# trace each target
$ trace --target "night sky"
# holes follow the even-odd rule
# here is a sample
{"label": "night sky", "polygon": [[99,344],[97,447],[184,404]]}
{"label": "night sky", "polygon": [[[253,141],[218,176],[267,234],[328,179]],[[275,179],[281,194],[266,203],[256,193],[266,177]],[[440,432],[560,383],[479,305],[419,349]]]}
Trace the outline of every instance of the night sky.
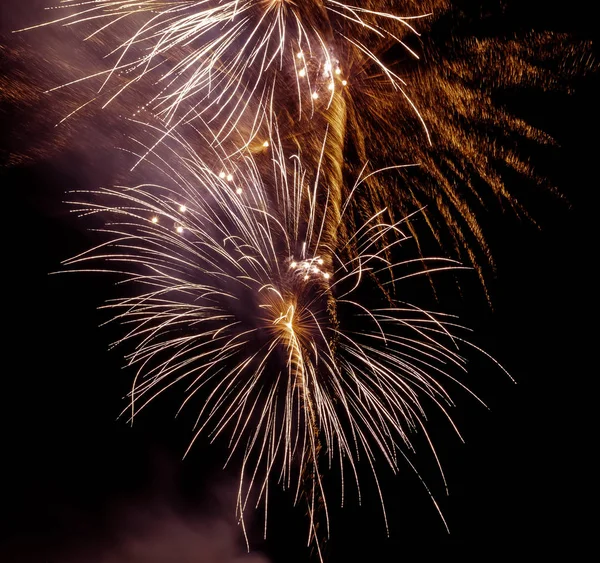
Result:
{"label": "night sky", "polygon": [[[110,317],[98,307],[116,292],[112,280],[100,275],[48,275],[59,269],[61,261],[90,247],[91,235],[63,202],[65,190],[109,183],[118,164],[103,142],[81,136],[51,150],[53,101],[47,96],[28,103],[3,97],[0,107],[1,130],[3,261],[3,360],[0,417],[2,468],[0,484],[0,562],[12,563],[276,563],[308,561],[304,508],[292,508],[290,494],[273,491],[266,542],[262,538],[262,514],[250,522],[251,554],[247,555],[241,533],[234,520],[236,467],[222,469],[226,446],[202,441],[183,462],[181,458],[191,436],[192,412],[175,419],[176,396],[158,402],[131,427],[119,417],[133,373],[123,369],[122,348],[108,349],[121,332],[117,325],[99,326]],[[447,533],[427,494],[409,468],[395,477],[382,465],[381,477],[391,529],[387,539],[375,488],[366,480],[362,508],[351,498],[345,509],[332,508],[332,538],[327,547],[327,561],[427,561],[437,557],[486,561],[501,557],[582,561],[591,526],[587,516],[595,483],[591,462],[597,437],[589,436],[595,407],[587,408],[597,374],[594,315],[597,284],[595,269],[597,219],[590,219],[598,184],[597,99],[597,77],[574,80],[572,93],[512,92],[499,99],[523,118],[553,135],[558,147],[525,147],[537,168],[565,197],[528,185],[518,186],[538,227],[490,205],[489,216],[482,218],[497,265],[497,276],[489,281],[493,307],[489,307],[475,281],[461,295],[453,288],[442,294],[443,309],[458,313],[475,332],[472,340],[503,364],[517,381],[517,386],[483,357],[473,354],[465,382],[489,405],[489,411],[457,389],[454,417],[466,441],[463,445],[436,414],[429,427],[446,473],[450,494],[447,498],[433,458],[418,440],[417,466],[438,501],[452,533]],[[527,2],[528,10],[510,0],[503,16],[486,25],[568,32],[581,39],[591,39],[592,19],[573,3],[550,10],[544,1]],[[36,21],[35,4],[2,0],[1,45],[33,49],[44,58],[44,44],[39,36],[13,36],[8,31]],[[8,81],[20,67],[13,57],[0,63]],[[16,160],[30,145],[36,148],[32,158]]]}

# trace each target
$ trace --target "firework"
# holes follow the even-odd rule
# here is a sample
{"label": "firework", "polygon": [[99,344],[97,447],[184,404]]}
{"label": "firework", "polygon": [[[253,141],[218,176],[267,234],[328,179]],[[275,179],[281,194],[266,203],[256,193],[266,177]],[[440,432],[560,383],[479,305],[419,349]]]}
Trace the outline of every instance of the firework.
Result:
{"label": "firework", "polygon": [[45,24],[94,26],[86,40],[99,40],[108,45],[108,58],[114,61],[112,66],[59,87],[96,78],[100,80],[99,92],[105,91],[105,106],[127,89],[134,88],[148,99],[139,108],[147,109],[171,126],[177,126],[200,117],[219,124],[213,130],[218,139],[226,138],[245,116],[268,115],[265,108],[285,108],[299,121],[329,108],[338,92],[347,86],[349,78],[344,67],[346,62],[364,67],[369,63],[389,80],[393,88],[408,98],[404,81],[376,55],[379,49],[365,43],[364,30],[382,46],[396,41],[414,56],[418,55],[401,39],[408,33],[417,33],[411,22],[426,14],[402,16],[332,0],[315,0],[304,2],[285,0],[231,0],[227,1],[155,0],[90,0],[84,2],[65,0],[54,9],[68,13]]}
{"label": "firework", "polygon": [[[425,221],[440,246],[450,234],[450,255],[465,257],[482,274],[482,261],[492,262],[476,209],[483,204],[482,187],[520,211],[521,207],[505,185],[496,162],[536,180],[536,175],[515,149],[490,137],[488,128],[502,129],[506,135],[547,143],[551,139],[493,104],[492,88],[543,79],[546,88],[557,82],[529,61],[533,52],[555,44],[556,37],[531,35],[525,40],[447,40],[448,49],[421,44],[429,64],[415,71],[408,61],[419,57],[410,43],[426,25],[422,16],[447,9],[446,0],[430,0],[414,15],[411,2],[401,3],[395,16],[385,0],[361,2],[269,0],[64,0],[55,9],[61,14],[49,23],[85,29],[88,41],[105,52],[108,65],[64,85],[96,80],[104,109],[129,95],[136,110],[129,120],[148,132],[133,152],[145,181],[77,194],[73,205],[91,220],[100,220],[103,243],[64,264],[69,271],[108,271],[120,274],[130,291],[105,306],[129,329],[119,343],[131,343],[128,363],[138,371],[129,397],[131,419],[168,388],[183,389],[183,406],[199,405],[193,444],[201,433],[228,441],[231,456],[241,466],[237,507],[241,522],[251,504],[264,503],[266,525],[269,489],[275,482],[306,501],[311,522],[307,539],[318,547],[317,520],[329,513],[322,477],[325,468],[338,464],[344,489],[351,480],[359,490],[359,456],[377,482],[376,466],[382,459],[395,473],[411,451],[411,433],[420,429],[430,443],[424,423],[425,403],[437,405],[447,417],[452,402],[443,384],[466,367],[460,350],[468,344],[456,319],[400,300],[403,278],[464,267],[452,258],[406,258],[405,243],[417,234],[413,220],[429,204]],[[480,79],[484,71],[494,78],[487,89]]]}
{"label": "firework", "polygon": [[[442,379],[454,380],[451,367],[464,371],[459,324],[454,319],[389,297],[402,279],[424,273],[423,259],[388,259],[401,254],[399,246],[408,240],[402,221],[391,223],[386,208],[369,218],[348,240],[337,239],[337,248],[323,240],[324,223],[329,221],[318,174],[304,168],[300,154],[286,155],[276,136],[269,137],[268,167],[249,152],[232,159],[211,150],[203,159],[184,139],[171,135],[143,161],[163,182],[79,193],[75,203],[80,213],[102,216],[103,224],[98,230],[108,237],[99,246],[66,262],[69,270],[115,271],[134,287],[132,295],[111,301],[106,306],[129,330],[120,342],[136,342],[127,362],[138,369],[130,397],[132,418],[165,390],[175,386],[185,390],[182,407],[202,397],[194,440],[202,432],[225,439],[241,465],[238,511],[241,520],[251,498],[266,505],[273,480],[307,500],[312,523],[308,542],[315,540],[316,503],[322,501],[327,521],[327,503],[320,472],[335,463],[358,483],[357,459],[366,459],[376,480],[375,459],[382,459],[396,472],[410,449],[410,434],[417,429],[426,433],[422,400],[434,402],[445,414],[452,403]],[[446,259],[432,259],[428,272],[460,268],[459,264]],[[311,472],[311,490],[307,493],[302,475]],[[139,145],[138,156],[147,152],[153,141]]]}

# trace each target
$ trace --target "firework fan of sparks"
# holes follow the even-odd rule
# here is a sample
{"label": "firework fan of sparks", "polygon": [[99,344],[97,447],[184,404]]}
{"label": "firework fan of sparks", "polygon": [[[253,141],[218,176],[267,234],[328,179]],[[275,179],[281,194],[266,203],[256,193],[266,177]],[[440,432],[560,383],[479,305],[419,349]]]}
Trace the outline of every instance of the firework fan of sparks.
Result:
{"label": "firework fan of sparks", "polygon": [[[418,34],[411,22],[426,15],[401,16],[332,0],[297,2],[289,0],[232,0],[228,1],[156,0],[94,0],[86,1],[64,0],[55,9],[69,13],[42,25],[60,24],[67,25],[99,23],[86,39],[90,40],[103,33],[110,36],[111,51],[106,55],[115,61],[111,67],[62,86],[96,78],[101,80],[100,92],[107,90],[105,106],[126,89],[151,83],[155,92],[143,105],[174,128],[199,117],[220,123],[215,129],[217,138],[227,137],[245,115],[267,115],[261,109],[271,106],[274,97],[280,107],[296,106],[295,119],[299,121],[331,106],[336,92],[348,84],[343,61],[367,61],[387,77],[395,90],[402,93],[416,111],[405,90],[405,81],[385,64],[365,41],[365,30],[380,43],[399,42],[413,57],[418,56],[401,38],[408,33]],[[118,38],[127,35],[125,42]]]}
{"label": "firework fan of sparks", "polygon": [[[451,371],[466,369],[458,345],[468,344],[454,318],[390,299],[386,287],[423,273],[423,259],[388,260],[389,251],[407,241],[402,222],[390,223],[385,209],[370,217],[349,240],[339,241],[337,250],[323,243],[321,235],[327,215],[316,210],[323,195],[319,179],[303,168],[300,154],[286,155],[275,134],[270,138],[271,172],[260,171],[261,164],[250,152],[234,161],[212,150],[204,161],[185,140],[172,134],[143,161],[166,182],[79,193],[75,204],[81,214],[102,215],[106,242],[65,262],[70,270],[103,271],[117,272],[136,286],[135,295],[111,301],[106,306],[130,329],[122,341],[136,341],[128,361],[139,369],[131,394],[131,418],[172,385],[186,389],[182,407],[202,396],[195,435],[205,431],[214,439],[223,435],[242,460],[237,509],[241,520],[251,498],[268,505],[269,483],[275,480],[308,502],[311,525],[308,543],[316,539],[315,514],[317,502],[323,504],[327,522],[327,503],[321,480],[322,468],[336,463],[354,479],[360,493],[357,459],[367,460],[376,481],[375,460],[383,458],[395,472],[411,447],[410,434],[417,429],[425,433],[423,399],[434,403],[446,414],[452,402],[439,379],[456,381]],[[360,297],[367,286],[380,292],[379,307],[367,308]],[[461,268],[448,259],[432,259],[430,271]],[[312,489],[306,492],[303,475],[309,468]],[[139,158],[153,143],[139,144]]]}

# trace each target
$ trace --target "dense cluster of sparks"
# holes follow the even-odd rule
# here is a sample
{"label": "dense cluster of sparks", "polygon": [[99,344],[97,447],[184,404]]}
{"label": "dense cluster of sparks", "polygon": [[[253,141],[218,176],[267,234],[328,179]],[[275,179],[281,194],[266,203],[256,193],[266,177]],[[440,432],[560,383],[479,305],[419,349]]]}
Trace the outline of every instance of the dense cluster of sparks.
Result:
{"label": "dense cluster of sparks", "polygon": [[[118,272],[136,291],[106,305],[129,330],[122,340],[135,342],[127,363],[138,368],[129,403],[132,418],[166,389],[184,388],[184,404],[200,404],[193,444],[200,433],[229,440],[231,455],[241,466],[238,505],[240,520],[251,503],[268,506],[269,488],[275,481],[307,502],[310,519],[309,541],[320,549],[316,523],[322,510],[328,527],[328,506],[321,474],[337,461],[344,487],[349,473],[360,494],[358,461],[368,464],[377,482],[376,460],[382,459],[396,472],[411,449],[410,433],[419,430],[426,436],[424,399],[446,412],[452,402],[441,381],[455,381],[453,369],[464,370],[462,327],[452,318],[397,299],[401,279],[463,266],[451,258],[404,258],[400,245],[416,235],[412,219],[428,201],[436,205],[425,221],[441,245],[440,223],[451,235],[451,246],[480,270],[473,243],[490,258],[470,197],[482,202],[472,177],[480,178],[498,197],[518,206],[486,155],[504,159],[508,166],[532,177],[533,173],[511,148],[505,151],[484,136],[465,134],[465,124],[478,111],[482,124],[542,142],[545,136],[492,104],[491,96],[480,88],[477,72],[496,51],[509,52],[508,67],[519,69],[521,82],[537,77],[538,69],[521,62],[542,38],[512,44],[512,52],[489,40],[470,47],[482,57],[478,65],[451,61],[435,51],[439,63],[414,74],[411,91],[387,53],[396,44],[409,59],[419,59],[409,40],[419,35],[413,21],[446,8],[446,0],[424,1],[421,15],[390,14],[390,2],[373,0],[357,3],[331,0],[62,0],[49,24],[80,27],[104,49],[109,66],[59,87],[92,81],[105,108],[133,92],[137,103],[128,122],[143,131],[134,151],[138,172],[150,181],[80,193],[73,203],[81,214],[102,217],[103,243],[65,262],[68,269]],[[392,164],[400,133],[404,152],[413,151],[413,160]],[[517,81],[495,60],[498,85]],[[420,175],[406,176],[413,162],[425,169]],[[437,112],[444,99],[453,110]],[[443,148],[431,153],[432,142]]]}

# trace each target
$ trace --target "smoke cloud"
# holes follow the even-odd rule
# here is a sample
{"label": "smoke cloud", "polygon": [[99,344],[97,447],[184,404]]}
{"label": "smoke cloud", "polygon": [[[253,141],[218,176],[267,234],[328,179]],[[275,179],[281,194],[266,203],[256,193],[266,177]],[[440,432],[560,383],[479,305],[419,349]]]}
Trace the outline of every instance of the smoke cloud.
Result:
{"label": "smoke cloud", "polygon": [[269,563],[263,555],[246,553],[241,536],[239,527],[223,519],[205,521],[195,518],[187,518],[171,509],[160,508],[151,510],[141,510],[130,513],[127,518],[128,522],[119,531],[114,547],[108,548],[97,554],[82,554],[70,559],[70,563]]}

